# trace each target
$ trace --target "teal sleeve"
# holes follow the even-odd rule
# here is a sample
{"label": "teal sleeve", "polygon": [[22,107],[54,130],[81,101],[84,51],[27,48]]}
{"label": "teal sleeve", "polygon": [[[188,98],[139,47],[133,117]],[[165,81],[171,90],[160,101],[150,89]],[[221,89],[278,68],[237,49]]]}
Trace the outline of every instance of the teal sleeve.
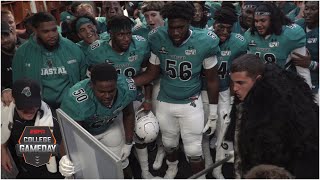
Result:
{"label": "teal sleeve", "polygon": [[207,39],[207,43],[206,43],[203,45],[208,47],[208,51],[206,53],[205,59],[206,58],[216,55],[220,52],[219,43],[220,39],[218,37],[214,32],[210,31],[208,31],[206,36],[204,37]]}
{"label": "teal sleeve", "polygon": [[287,42],[289,50],[291,51],[298,48],[302,47],[306,45],[306,35],[304,31],[300,26],[296,24],[294,24],[286,26],[286,29],[284,33],[283,34],[287,36],[288,40],[288,42]]}
{"label": "teal sleeve", "polygon": [[60,108],[74,120],[77,121],[85,121],[93,113],[94,109],[95,109],[94,104],[89,102],[91,100],[82,101],[84,102],[79,102],[77,101],[75,96],[72,95],[73,91],[73,89],[70,89],[68,93],[64,98],[61,104],[61,106]]}
{"label": "teal sleeve", "polygon": [[86,78],[87,76],[86,77],[87,67],[88,69],[86,59],[84,54],[82,50],[80,49],[79,48],[80,64],[79,62],[80,66],[80,80],[82,80]]}

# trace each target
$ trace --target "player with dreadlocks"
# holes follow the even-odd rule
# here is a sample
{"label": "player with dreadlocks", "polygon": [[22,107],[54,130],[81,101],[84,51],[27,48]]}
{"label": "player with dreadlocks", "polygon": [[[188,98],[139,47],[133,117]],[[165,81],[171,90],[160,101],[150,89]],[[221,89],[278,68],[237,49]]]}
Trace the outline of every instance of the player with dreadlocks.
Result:
{"label": "player with dreadlocks", "polygon": [[[158,99],[156,113],[159,122],[162,135],[162,140],[166,151],[168,168],[164,177],[171,179],[175,177],[178,171],[178,151],[180,134],[182,139],[185,153],[192,169],[193,175],[205,168],[202,156],[202,134],[209,129],[214,132],[217,118],[218,89],[219,85],[217,73],[217,60],[216,55],[219,51],[218,45],[219,41],[218,37],[211,31],[203,30],[190,30],[190,23],[194,15],[194,8],[190,3],[184,2],[174,2],[165,5],[161,12],[164,18],[168,18],[168,26],[164,26],[153,30],[149,33],[149,41],[152,53],[147,70],[142,74],[134,77],[135,83],[139,86],[149,83],[160,75],[160,91],[158,95]],[[201,78],[200,74],[203,67],[207,80],[207,85],[210,107],[208,122],[204,129],[204,115],[201,97]]]}
{"label": "player with dreadlocks", "polygon": [[[214,31],[220,39],[219,47],[221,51],[217,56],[218,60],[218,73],[220,82],[219,83],[219,91],[218,112],[217,129],[214,136],[211,140],[217,140],[211,143],[215,144],[216,152],[216,156],[215,160],[216,162],[223,159],[227,151],[230,151],[232,146],[227,146],[222,144],[224,135],[227,127],[230,121],[229,118],[229,114],[231,107],[230,105],[232,101],[230,95],[230,89],[229,91],[230,82],[229,69],[233,59],[234,59],[242,54],[246,54],[247,47],[247,43],[242,35],[231,32],[233,25],[237,20],[237,15],[234,6],[230,3],[224,3],[221,8],[215,12],[213,17],[215,21],[213,25]],[[205,116],[209,115],[207,112],[208,106],[208,100],[206,95],[207,93],[206,91],[202,91],[202,96],[204,104]],[[218,179],[224,178],[221,171],[221,165],[213,170],[213,176]],[[207,156],[204,152],[206,161],[211,156]],[[204,90],[206,89],[204,82]]]}
{"label": "player with dreadlocks", "polygon": [[194,2],[190,2],[194,7],[195,9],[195,13],[193,18],[191,22],[191,25],[194,27],[202,29],[206,28],[207,23],[208,19],[208,17],[206,13],[205,5],[205,1],[192,1]]}
{"label": "player with dreadlocks", "polygon": [[269,2],[265,2],[257,7],[254,14],[254,24],[251,29],[244,34],[245,39],[249,42],[248,47],[249,53],[258,55],[262,61],[269,63],[275,63],[279,65],[284,69],[296,71],[298,74],[304,78],[310,87],[312,86],[311,83],[310,73],[309,69],[299,66],[295,66],[292,62],[292,57],[296,57],[292,52],[298,53],[302,55],[306,55],[306,36],[302,28],[296,24],[292,24],[291,20],[285,16],[281,10],[274,4]]}

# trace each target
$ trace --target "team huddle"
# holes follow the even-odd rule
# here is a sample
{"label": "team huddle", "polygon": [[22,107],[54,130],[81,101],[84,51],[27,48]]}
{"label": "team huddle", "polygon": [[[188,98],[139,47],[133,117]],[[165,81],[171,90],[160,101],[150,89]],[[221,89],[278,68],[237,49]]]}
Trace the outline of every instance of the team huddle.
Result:
{"label": "team huddle", "polygon": [[[226,156],[231,155],[232,159],[210,172],[214,178],[319,178],[319,172],[319,114],[318,106],[319,82],[319,1],[295,2],[261,2],[257,1],[229,2],[191,1],[169,2],[152,1],[138,2],[124,2],[108,1],[103,3],[106,10],[105,17],[97,17],[95,3],[85,2],[76,2],[67,5],[71,8],[60,14],[61,24],[57,26],[56,20],[50,13],[40,12],[32,15],[25,23],[31,26],[26,42],[18,44],[18,33],[5,18],[1,21],[2,67],[2,119],[2,142],[1,163],[3,172],[12,174],[14,169],[19,170],[13,178],[60,178],[73,176],[78,170],[65,152],[62,146],[54,166],[46,166],[34,167],[26,163],[15,153],[15,147],[25,126],[37,126],[42,118],[48,118],[42,113],[50,111],[48,124],[39,124],[51,126],[58,143],[63,143],[56,117],[56,109],[61,109],[121,159],[124,178],[134,178],[129,156],[134,154],[141,168],[141,178],[148,179],[157,178],[174,179],[182,169],[178,168],[179,152],[183,152],[191,168],[191,174],[196,174],[211,167],[216,162],[223,160]],[[158,171],[164,162],[168,165],[164,177],[155,177],[149,170],[148,145],[154,141],[157,146],[156,158],[151,167]],[[1,16],[13,19],[12,13],[3,10]],[[199,178],[211,177],[204,173]],[[214,156],[211,155],[211,149],[215,150]]]}

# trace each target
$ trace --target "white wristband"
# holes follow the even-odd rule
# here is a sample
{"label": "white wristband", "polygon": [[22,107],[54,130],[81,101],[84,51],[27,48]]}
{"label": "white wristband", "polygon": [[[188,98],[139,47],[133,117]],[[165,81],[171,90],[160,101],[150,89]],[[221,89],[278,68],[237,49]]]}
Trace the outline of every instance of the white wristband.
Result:
{"label": "white wristband", "polygon": [[217,112],[218,104],[209,104],[209,111],[210,113],[208,114],[213,115],[217,115]]}

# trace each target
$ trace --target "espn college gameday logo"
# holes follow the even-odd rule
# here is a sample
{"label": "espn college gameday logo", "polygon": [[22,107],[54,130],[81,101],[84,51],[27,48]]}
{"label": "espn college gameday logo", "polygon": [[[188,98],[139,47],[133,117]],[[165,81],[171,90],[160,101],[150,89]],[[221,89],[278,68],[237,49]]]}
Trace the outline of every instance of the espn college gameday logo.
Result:
{"label": "espn college gameday logo", "polygon": [[26,126],[18,142],[20,144],[16,144],[16,151],[19,156],[23,156],[26,163],[37,167],[41,166],[49,162],[50,157],[53,155],[57,155],[59,150],[57,143],[56,145],[56,140],[54,136],[49,127],[45,126]]}

